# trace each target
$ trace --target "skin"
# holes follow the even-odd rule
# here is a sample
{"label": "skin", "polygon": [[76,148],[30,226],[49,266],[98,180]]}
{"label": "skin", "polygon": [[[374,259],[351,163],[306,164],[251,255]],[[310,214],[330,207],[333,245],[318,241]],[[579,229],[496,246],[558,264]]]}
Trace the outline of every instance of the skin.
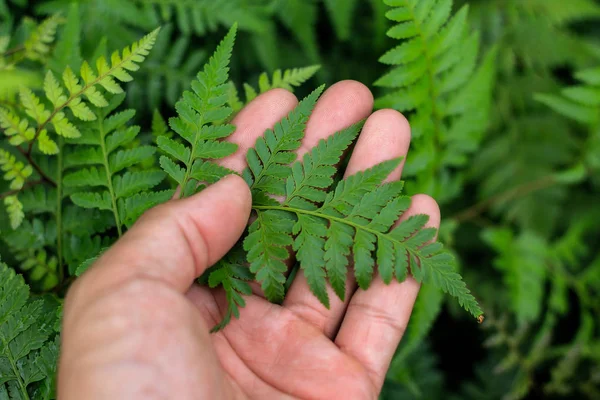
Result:
{"label": "skin", "polygon": [[[231,175],[192,198],[171,201],[149,211],[73,285],[66,298],[58,386],[60,399],[295,399],[376,399],[381,390],[386,372],[409,319],[420,286],[412,278],[386,286],[377,275],[368,291],[359,290],[349,276],[346,302],[340,301],[330,288],[331,308],[327,309],[311,294],[304,276],[300,271],[282,305],[269,304],[257,289],[249,298],[239,320],[234,319],[226,329],[211,335],[208,330],[220,321],[226,308],[224,293],[197,286],[192,281],[228,251],[242,234],[250,216],[251,196],[243,180]],[[394,110],[382,110],[372,113],[373,96],[365,86],[355,81],[342,81],[330,87],[319,100],[308,124],[299,157],[322,139],[368,116],[345,174],[349,176],[383,161],[406,155],[410,141],[410,128],[406,119]],[[245,152],[265,130],[289,113],[298,102],[292,93],[277,89],[259,96],[237,115],[234,121],[237,129],[230,139],[241,147],[236,154],[222,161],[223,165],[240,172],[245,166]],[[436,202],[428,196],[416,195],[404,217],[422,213],[430,214],[429,226],[439,227],[440,215]],[[387,179],[400,180],[401,166]]]}

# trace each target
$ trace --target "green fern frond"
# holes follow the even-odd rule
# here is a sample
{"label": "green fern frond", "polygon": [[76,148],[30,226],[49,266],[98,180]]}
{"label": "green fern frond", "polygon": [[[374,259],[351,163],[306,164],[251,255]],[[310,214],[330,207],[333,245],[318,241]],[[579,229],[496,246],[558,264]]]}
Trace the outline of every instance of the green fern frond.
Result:
{"label": "green fern frond", "polygon": [[[148,145],[131,148],[124,147],[135,140],[141,128],[127,125],[135,114],[135,110],[126,110],[109,116],[100,110],[96,121],[90,125],[80,138],[72,140],[73,149],[65,155],[65,169],[77,167],[76,171],[67,173],[64,177],[64,186],[75,189],[70,198],[75,204],[84,208],[92,208],[111,211],[114,217],[115,225],[120,233],[126,219],[131,219],[126,204],[128,198],[152,189],[165,178],[164,172],[152,169],[141,171],[129,170],[132,166],[142,163],[153,156],[156,150],[153,146]],[[114,109],[123,100],[124,96],[115,98],[109,109]],[[74,188],[88,188],[82,192]]]}
{"label": "green fern frond", "polygon": [[264,25],[263,21],[267,14],[269,7],[259,4],[250,4],[243,0],[134,0],[142,9],[143,13],[156,21],[168,21],[175,20],[179,29],[186,35],[194,33],[200,36],[204,36],[208,33],[214,31],[220,26],[230,27],[237,22],[242,30],[259,32],[263,30]]}
{"label": "green fern frond", "polygon": [[[326,307],[330,305],[326,289],[327,278],[338,296],[344,300],[346,272],[352,262],[356,279],[361,289],[367,289],[373,278],[375,266],[386,283],[390,283],[395,276],[398,281],[403,281],[410,271],[417,281],[426,282],[457,298],[463,307],[477,317],[481,314],[481,310],[459,275],[454,270],[454,258],[438,242],[430,243],[436,233],[436,229],[424,227],[428,220],[428,215],[412,216],[396,226],[391,227],[410,205],[410,198],[401,196],[403,182],[384,183],[385,179],[400,163],[399,159],[387,161],[334,184],[333,176],[344,153],[357,137],[362,124],[354,125],[323,140],[290,167],[288,166],[303,136],[302,129],[308,117],[301,118],[314,106],[320,90],[310,95],[288,116],[256,142],[256,146],[247,152],[249,168],[243,174],[253,191],[253,207],[258,217],[251,225],[244,243],[251,272],[255,273],[267,298],[277,303],[283,299],[289,246],[294,247],[296,257],[312,291]],[[283,196],[281,203],[270,196]]]}
{"label": "green fern frond", "polygon": [[255,193],[263,192],[282,196],[285,192],[285,178],[291,172],[290,165],[296,158],[295,150],[299,148],[308,119],[324,87],[322,86],[307,97],[286,117],[276,124],[274,128],[266,131],[264,136],[257,139],[254,148],[249,149],[246,158],[249,166],[243,173],[244,178]]}
{"label": "green fern frond", "polygon": [[26,58],[33,60],[42,60],[50,53],[50,44],[54,41],[58,25],[62,22],[62,18],[60,16],[54,15],[42,21],[31,34],[24,43],[24,54]]}
{"label": "green fern frond", "polygon": [[509,300],[512,311],[517,317],[519,323],[533,322],[538,319],[542,311],[544,288],[547,278],[545,258],[549,252],[547,243],[539,236],[527,231],[516,237],[510,229],[504,228],[490,229],[484,230],[482,238],[499,254],[493,265],[503,274],[504,281],[510,292]]}
{"label": "green fern frond", "polygon": [[[469,7],[465,6],[451,17],[452,0],[385,0],[386,4],[394,7],[385,16],[398,24],[388,30],[388,36],[403,42],[382,56],[379,61],[394,67],[374,83],[375,85],[391,89],[390,93],[376,100],[376,108],[393,108],[403,112],[411,112],[410,118],[414,149],[405,169],[405,175],[413,176],[426,170],[433,170],[437,174],[449,167],[464,165],[467,161],[467,156],[476,149],[487,127],[494,74],[496,51],[492,49],[478,68],[479,36],[469,32],[467,17]],[[442,189],[442,180],[434,174],[419,174],[417,178],[417,191],[424,191],[434,195],[442,202],[454,194]],[[469,79],[476,75],[477,83]],[[467,133],[461,130],[466,127]]]}
{"label": "green fern frond", "polygon": [[[232,113],[232,109],[226,106],[227,99],[229,64],[237,28],[235,25],[219,45],[209,61],[191,84],[193,91],[184,92],[182,99],[176,103],[176,109],[179,117],[170,118],[169,122],[171,129],[186,141],[186,145],[164,136],[157,138],[158,147],[167,154],[160,157],[160,166],[182,187],[181,196],[188,196],[196,191],[198,183],[213,180],[211,176],[205,174],[207,163],[214,164],[206,160],[223,158],[234,153],[237,148],[236,144],[220,140],[233,133],[235,127],[229,124],[217,125],[215,124],[226,119]],[[218,173],[221,177],[233,172],[215,165],[210,170]]]}
{"label": "green fern frond", "polygon": [[574,76],[581,81],[581,85],[572,86],[562,89],[561,95],[545,94],[536,94],[535,99],[541,102],[560,114],[584,124],[592,126],[597,126],[600,122],[600,67],[580,71]]}
{"label": "green fern frond", "polygon": [[[289,69],[283,71],[279,69],[275,70],[270,79],[268,74],[264,71],[259,77],[258,85],[258,90],[247,83],[244,83],[244,89],[246,100],[246,104],[255,99],[258,95],[266,92],[272,89],[281,88],[293,92],[295,87],[298,87],[313,77],[321,67],[319,64],[305,67]],[[232,86],[230,95],[232,98],[229,102],[233,109],[237,112],[243,107],[243,103],[236,101],[238,95],[235,86]]]}
{"label": "green fern frond", "polygon": [[[58,354],[56,344],[52,337],[54,333],[52,328],[56,319],[56,306],[42,300],[31,301],[29,297],[29,290],[22,277],[0,262],[0,298],[2,306],[0,310],[0,395],[11,392],[11,398],[28,399],[31,385],[39,381],[44,388],[53,388]],[[49,391],[46,398],[51,398],[55,395]]]}
{"label": "green fern frond", "polygon": [[250,271],[243,263],[243,254],[233,251],[229,255],[207,271],[199,280],[200,283],[206,284],[211,288],[222,287],[225,291],[228,308],[221,322],[214,326],[211,331],[216,332],[224,328],[230,322],[232,317],[239,318],[240,313],[239,309],[245,307],[245,301],[243,297],[253,294],[249,282],[254,280],[254,276]]}
{"label": "green fern frond", "polygon": [[[20,92],[20,99],[27,115],[35,122],[36,133],[32,141],[41,137],[40,149],[49,155],[57,151],[56,143],[47,134],[47,128],[50,124],[57,134],[66,138],[78,138],[81,134],[79,129],[72,123],[64,112],[65,108],[69,108],[76,119],[84,121],[92,121],[96,119],[96,115],[91,109],[89,104],[83,101],[84,96],[91,105],[98,107],[106,107],[108,103],[105,97],[97,88],[101,87],[111,94],[118,94],[124,92],[117,81],[126,82],[133,80],[129,72],[136,71],[152,47],[158,34],[158,29],[144,37],[130,47],[126,47],[121,54],[114,52],[111,57],[110,65],[104,57],[100,57],[96,62],[96,72],[92,69],[88,63],[84,62],[80,69],[81,79],[68,67],[64,71],[61,84],[50,70],[46,73],[44,84],[44,91],[47,99],[52,104],[52,108],[47,109],[45,104],[30,89],[22,88]],[[29,121],[12,116],[11,121],[12,125],[28,127]],[[30,149],[34,142],[28,140]],[[4,116],[8,111],[0,109]],[[29,137],[28,134],[21,137]]]}

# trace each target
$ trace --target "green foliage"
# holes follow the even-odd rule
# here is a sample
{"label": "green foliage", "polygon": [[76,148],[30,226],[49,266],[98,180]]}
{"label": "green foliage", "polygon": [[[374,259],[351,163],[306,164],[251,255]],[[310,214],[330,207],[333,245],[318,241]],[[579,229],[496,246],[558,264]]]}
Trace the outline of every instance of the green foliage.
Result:
{"label": "green foliage", "polygon": [[22,277],[16,274],[4,264],[0,264],[0,397],[14,399],[45,399],[54,398],[56,365],[58,357],[58,343],[51,338],[54,336],[53,327],[56,316],[56,305],[49,300],[30,300],[29,295],[29,290]]}
{"label": "green foliage", "polygon": [[[104,110],[99,110],[97,121],[89,125],[80,138],[71,140],[72,150],[65,155],[64,164],[65,174],[63,181],[66,188],[72,188],[70,197],[73,203],[80,207],[111,211],[114,217],[114,223],[120,233],[123,226],[136,220],[146,209],[152,207],[148,197],[157,195],[147,192],[163,181],[165,173],[157,169],[134,170],[134,167],[152,158],[156,150],[153,146],[146,145],[127,148],[136,138],[140,130],[139,126],[127,125],[135,114],[135,110],[127,110],[109,115],[107,114],[123,101],[124,96],[114,97],[111,104]],[[143,206],[136,204],[141,197],[145,200]],[[164,200],[169,199],[166,194]]]}
{"label": "green foliage", "polygon": [[228,136],[235,130],[234,126],[229,124],[217,125],[216,123],[225,119],[231,114],[232,109],[226,106],[227,98],[229,62],[237,28],[234,26],[223,40],[202,71],[198,73],[197,80],[192,82],[192,91],[184,92],[183,97],[175,105],[179,117],[170,118],[169,123],[174,132],[183,138],[189,145],[185,145],[165,136],[157,138],[158,147],[168,155],[161,156],[160,164],[164,171],[172,177],[181,187],[181,197],[190,195],[196,192],[198,183],[203,182],[213,183],[232,172],[206,159],[216,159],[223,158],[234,153],[237,149],[236,144],[218,140]]}
{"label": "green foliage", "polygon": [[[476,317],[483,313],[461,279],[452,269],[452,256],[442,250],[440,243],[429,243],[434,237],[437,230],[424,227],[428,220],[426,215],[412,216],[393,228],[393,224],[410,205],[410,198],[401,196],[403,182],[382,183],[401,160],[390,160],[334,184],[333,177],[337,171],[336,167],[345,151],[357,136],[362,125],[354,125],[323,140],[304,156],[302,160],[289,165],[294,158],[293,151],[299,148],[309,113],[322,89],[314,92],[272,130],[267,131],[264,138],[259,138],[254,149],[249,149],[247,157],[249,169],[243,174],[253,191],[253,207],[257,215],[244,242],[251,270],[261,284],[267,299],[278,302],[283,300],[288,246],[294,247],[296,257],[312,291],[325,306],[329,307],[329,300],[326,290],[326,276],[339,298],[344,300],[345,292],[346,270],[351,265],[348,256],[352,253],[354,273],[359,286],[366,291],[373,277],[375,263],[383,281],[389,284],[394,277],[402,282],[410,272],[419,282],[426,281],[456,297],[461,305]],[[283,202],[274,201],[269,195],[284,196]]]}
{"label": "green foliage", "polygon": [[[56,326],[54,293],[60,294],[148,208],[171,199],[177,185],[181,196],[190,196],[230,172],[217,159],[236,150],[227,141],[234,115],[259,94],[276,87],[294,91],[303,102],[261,137],[246,154],[249,168],[242,174],[252,189],[255,219],[238,245],[199,280],[205,285],[224,288],[229,306],[217,331],[242,313],[252,280],[258,280],[270,300],[281,301],[297,270],[306,275],[315,294],[326,304],[325,284],[343,298],[346,269],[353,267],[357,282],[365,288],[376,273],[387,281],[402,280],[408,272],[424,282],[402,342],[388,372],[382,397],[442,399],[598,398],[600,272],[598,195],[600,188],[600,111],[598,69],[600,62],[600,3],[596,0],[132,0],[0,0],[0,210],[0,257],[24,277],[32,292],[43,294],[10,313],[32,313],[30,331],[47,336],[18,365],[21,380],[40,377],[24,386],[30,398],[52,398],[57,342],[48,327]],[[390,107],[403,112],[411,124],[412,142],[404,170],[405,184],[377,185],[396,160],[342,181],[339,171],[361,125],[342,130],[297,160],[294,154],[322,88],[310,93],[301,83],[330,83],[353,78],[373,87],[376,108]],[[391,223],[409,204],[406,194],[429,193],[439,202],[443,216],[439,244],[416,245],[433,234],[423,216],[413,217],[391,231]],[[469,299],[458,273],[469,283],[487,316],[480,329],[441,289]],[[0,382],[0,398],[24,398],[18,378]],[[212,58],[208,57],[233,23],[238,22],[237,46],[232,58],[233,30]],[[0,296],[0,331],[6,326],[1,310],[19,295]],[[1,272],[0,288],[21,279]],[[408,238],[388,240],[405,229],[419,231]],[[0,366],[0,380],[16,372]],[[422,255],[428,247],[442,255]],[[107,50],[126,48],[112,57]],[[431,265],[436,256],[444,263]]]}
{"label": "green foliage", "polygon": [[451,17],[452,0],[389,0],[384,3],[395,7],[386,12],[387,18],[398,23],[386,32],[391,38],[402,40],[401,44],[386,53],[380,58],[380,62],[394,66],[390,71],[376,81],[375,85],[393,89],[392,92],[377,100],[376,106],[393,108],[404,112],[415,111],[410,118],[414,148],[404,174],[417,176],[417,187],[413,190],[429,192],[441,201],[447,201],[459,194],[452,189],[459,186],[461,177],[449,171],[467,164],[467,156],[477,148],[487,127],[491,103],[490,98],[494,79],[496,51],[492,48],[479,63],[479,34],[470,31],[467,21],[468,7],[464,6]]}
{"label": "green foliage", "polygon": [[562,89],[561,96],[545,94],[537,94],[536,99],[545,104],[557,112],[584,124],[595,126],[600,125],[600,67],[596,68],[583,70],[575,74],[575,77],[583,83],[577,86],[572,86]]}
{"label": "green foliage", "polygon": [[314,76],[321,67],[317,65],[307,67],[288,69],[282,72],[280,69],[274,71],[271,78],[264,72],[259,76],[258,87],[258,91],[252,86],[244,82],[244,90],[246,99],[244,104],[239,99],[238,91],[232,81],[229,91],[229,105],[237,112],[246,104],[255,99],[258,95],[266,92],[272,89],[279,88],[288,90],[293,92],[295,87],[299,86]]}

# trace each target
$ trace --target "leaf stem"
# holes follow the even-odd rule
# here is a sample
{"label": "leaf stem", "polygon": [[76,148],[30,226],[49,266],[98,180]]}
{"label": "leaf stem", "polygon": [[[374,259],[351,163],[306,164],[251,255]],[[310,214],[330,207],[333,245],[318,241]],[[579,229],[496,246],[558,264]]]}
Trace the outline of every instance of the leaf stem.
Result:
{"label": "leaf stem", "polygon": [[63,147],[64,143],[63,138],[59,136],[58,141],[59,152],[57,156],[57,180],[56,203],[56,216],[57,240],[58,275],[59,284],[65,279],[63,257],[62,218],[62,205],[63,193],[62,189],[63,169]]}
{"label": "leaf stem", "polygon": [[313,216],[322,219],[334,221],[343,224],[351,226],[356,230],[363,230],[381,238],[382,237],[402,247],[407,251],[420,257],[419,252],[409,248],[402,242],[395,239],[388,234],[380,232],[374,229],[361,225],[352,222],[348,219],[320,213],[316,211],[303,210],[286,206],[253,206],[252,208],[257,211],[264,210],[274,210],[291,212],[297,214],[304,214]]}
{"label": "leaf stem", "polygon": [[7,192],[1,193],[0,194],[0,199],[15,195],[28,188],[35,186],[44,182],[44,181],[40,179],[40,180],[31,181],[26,183],[21,189],[11,190]]}
{"label": "leaf stem", "polygon": [[121,237],[123,233],[117,205],[116,198],[112,182],[112,174],[110,169],[109,164],[108,154],[105,141],[104,118],[98,118],[98,127],[100,135],[100,145],[102,150],[103,160],[107,181],[107,185],[111,199],[113,213],[119,237]]}
{"label": "leaf stem", "polygon": [[23,399],[29,400],[30,398],[25,383],[22,378],[16,364],[16,360],[15,360],[8,343],[3,341],[3,345],[6,349],[6,354],[15,375],[17,381],[19,385],[20,390],[23,396]]}
{"label": "leaf stem", "polygon": [[533,192],[547,188],[555,184],[556,182],[553,176],[546,176],[539,179],[518,185],[506,191],[493,196],[478,203],[454,215],[451,219],[459,223],[467,221],[477,217],[489,208],[497,203],[508,201],[512,199],[524,196]]}
{"label": "leaf stem", "polygon": [[17,146],[17,150],[26,158],[29,163],[36,171],[42,178],[42,179],[50,184],[55,187],[57,186],[56,182],[47,174],[43,171],[41,167],[34,161],[30,153],[22,149],[21,147]]}

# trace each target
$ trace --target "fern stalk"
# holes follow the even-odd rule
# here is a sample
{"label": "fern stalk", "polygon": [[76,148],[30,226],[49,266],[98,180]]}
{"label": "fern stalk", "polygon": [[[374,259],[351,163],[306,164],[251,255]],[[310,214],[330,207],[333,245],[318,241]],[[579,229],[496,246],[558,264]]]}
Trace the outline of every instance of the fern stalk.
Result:
{"label": "fern stalk", "polygon": [[98,128],[100,136],[100,146],[102,151],[103,161],[103,165],[107,178],[107,185],[109,193],[111,198],[112,210],[114,217],[119,237],[121,237],[123,233],[122,230],[122,226],[119,214],[118,209],[113,182],[111,178],[112,175],[110,170],[108,154],[106,146],[105,138],[104,123],[104,118],[100,118],[98,121]]}
{"label": "fern stalk", "polygon": [[57,174],[56,205],[56,214],[57,238],[58,273],[59,283],[61,283],[65,277],[63,259],[63,248],[62,211],[63,189],[62,181],[63,179],[63,153],[64,141],[62,137],[59,137],[57,143],[59,150],[57,157]]}

